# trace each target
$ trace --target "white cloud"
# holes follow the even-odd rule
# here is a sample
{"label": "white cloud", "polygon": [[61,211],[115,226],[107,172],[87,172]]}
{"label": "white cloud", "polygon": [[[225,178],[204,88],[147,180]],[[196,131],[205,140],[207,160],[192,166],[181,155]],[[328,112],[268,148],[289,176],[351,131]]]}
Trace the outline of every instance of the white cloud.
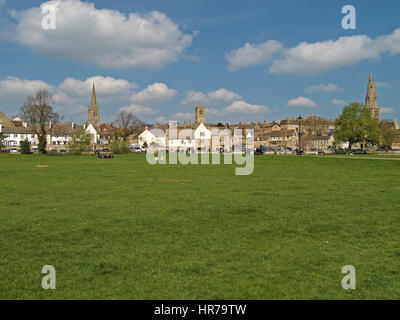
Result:
{"label": "white cloud", "polygon": [[161,117],[158,117],[154,120],[159,123],[163,123],[167,122],[167,118],[163,116],[159,116]]}
{"label": "white cloud", "polygon": [[263,64],[270,62],[275,54],[282,50],[283,46],[279,41],[274,40],[270,40],[263,43],[256,45],[254,44],[246,43],[243,47],[233,50],[225,55],[225,57],[228,62],[228,70],[233,71],[241,68],[246,67]]}
{"label": "white cloud", "polygon": [[310,74],[320,73],[341,67],[348,66],[369,58],[378,59],[380,54],[380,48],[378,48],[372,39],[364,35],[355,35],[357,36],[341,37],[335,41],[331,40],[320,42],[311,43],[303,42],[292,48],[285,50],[284,59],[274,61],[269,70],[273,73],[287,73]]}
{"label": "white cloud", "polygon": [[318,92],[328,92],[330,93],[339,91],[343,91],[344,89],[335,84],[332,84],[330,83],[326,85],[324,84],[322,84],[311,86],[305,89],[305,92],[311,93]]}
{"label": "white cloud", "polygon": [[107,104],[122,103],[120,102],[128,103],[131,92],[137,85],[126,80],[100,76],[94,76],[84,80],[72,78],[66,78],[60,85],[51,85],[41,80],[30,80],[11,77],[0,81],[0,106],[3,110],[11,112],[17,112],[25,100],[28,95],[34,96],[38,90],[42,88],[47,89],[53,94],[56,111],[66,115],[74,115],[78,116],[87,114],[87,106],[90,104],[92,85],[95,84],[98,101],[102,108],[107,108]]}
{"label": "white cloud", "polygon": [[44,81],[38,80],[31,80],[23,79],[12,77],[7,77],[9,78],[0,81],[0,94],[1,100],[6,101],[12,103],[23,103],[28,95],[33,95],[41,88],[50,90],[54,87]]}
{"label": "white cloud", "polygon": [[194,118],[194,114],[189,112],[185,112],[187,113],[177,113],[173,115],[172,116],[173,119],[182,120],[193,120]]}
{"label": "white cloud", "polygon": [[208,95],[209,98],[214,100],[227,102],[231,102],[237,100],[241,100],[244,98],[243,97],[236,93],[232,91],[226,90],[228,89],[221,88],[221,89],[211,92]]}
{"label": "white cloud", "polygon": [[209,100],[204,93],[200,92],[192,91],[188,91],[185,98],[182,102],[182,105],[189,106],[201,105],[205,105],[209,103]]}
{"label": "white cloud", "polygon": [[332,104],[336,106],[340,106],[342,107],[346,106],[347,103],[343,100],[336,99],[332,99]]}
{"label": "white cloud", "polygon": [[377,87],[384,88],[389,88],[392,86],[388,83],[384,82],[375,82],[375,86]]}
{"label": "white cloud", "polygon": [[392,108],[389,108],[381,107],[380,110],[382,114],[389,114],[397,112]]}
{"label": "white cloud", "polygon": [[96,94],[104,100],[111,101],[119,100],[128,99],[131,93],[132,89],[137,87],[137,85],[126,80],[122,79],[115,79],[111,77],[95,76],[82,81],[78,79],[68,77],[60,84],[59,88],[64,92],[71,96],[80,97],[87,99],[91,93],[93,84],[95,84]]}
{"label": "white cloud", "polygon": [[288,101],[287,105],[293,107],[315,107],[316,105],[316,103],[307,97],[299,96],[299,97],[292,99]]}
{"label": "white cloud", "polygon": [[155,83],[150,85],[145,89],[135,94],[131,97],[131,101],[135,104],[148,105],[158,105],[169,102],[176,94],[177,96],[177,91],[173,89],[168,88],[167,84],[161,83]]}
{"label": "white cloud", "polygon": [[[256,45],[246,43],[244,47],[232,51],[225,56],[229,63],[228,69],[232,71],[240,68],[258,64],[265,64],[272,63],[269,69],[269,73],[285,74],[283,73],[304,74],[316,74],[355,64],[366,59],[380,59],[382,53],[388,52],[392,55],[396,55],[400,53],[400,29],[396,29],[393,33],[386,35],[382,35],[374,39],[364,35],[356,35],[338,38],[337,40],[329,40],[311,43],[305,42],[301,42],[295,47],[283,49],[281,43],[275,40],[267,46],[268,42]],[[276,58],[274,53],[279,53]]]}
{"label": "white cloud", "polygon": [[[29,47],[35,52],[46,56],[77,61],[106,68],[124,68],[139,67],[151,69],[158,69],[168,64],[176,62],[182,55],[185,49],[190,46],[196,33],[189,35],[182,32],[177,24],[163,13],[156,11],[152,11],[146,14],[132,13],[126,15],[116,10],[104,9],[96,9],[94,4],[77,0],[64,0],[59,2],[57,13],[56,30],[47,31],[43,30],[40,23],[43,17],[41,8],[37,7],[14,13],[16,23],[12,29],[12,37],[16,42]],[[49,3],[54,3],[58,1],[49,1],[40,5],[43,6]]]}
{"label": "white cloud", "polygon": [[121,108],[120,110],[124,110],[125,111],[130,112],[136,115],[154,115],[159,113],[159,111],[157,110],[152,109],[152,108],[134,104],[130,105],[131,106]]}
{"label": "white cloud", "polygon": [[247,103],[243,101],[235,101],[230,105],[226,107],[223,111],[223,113],[228,114],[257,114],[270,113],[270,109],[268,107],[260,105],[255,105]]}

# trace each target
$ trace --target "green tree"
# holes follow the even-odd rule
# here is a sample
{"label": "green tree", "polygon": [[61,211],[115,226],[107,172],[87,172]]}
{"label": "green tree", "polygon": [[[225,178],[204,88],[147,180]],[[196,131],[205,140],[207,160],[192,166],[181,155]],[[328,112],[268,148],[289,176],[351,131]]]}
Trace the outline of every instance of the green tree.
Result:
{"label": "green tree", "polygon": [[1,133],[0,131],[0,149],[4,148],[4,140],[5,138],[4,133]]}
{"label": "green tree", "polygon": [[85,132],[84,130],[80,130],[72,133],[70,141],[68,143],[68,150],[76,154],[80,154],[85,151],[90,149],[92,143],[92,139],[90,134]]}
{"label": "green tree", "polygon": [[46,89],[39,89],[37,92],[35,97],[28,96],[24,104],[21,108],[21,117],[31,126],[38,137],[39,142],[38,149],[40,153],[44,154],[46,153],[47,139],[47,134],[51,133],[51,125],[57,123],[59,119],[59,115],[53,111],[53,106],[54,102],[53,95]]}
{"label": "green tree", "polygon": [[380,123],[381,137],[381,145],[386,148],[391,149],[392,146],[395,139],[397,135],[397,133],[393,123],[388,121],[389,120],[385,120]]}
{"label": "green tree", "polygon": [[129,143],[122,140],[115,139],[111,142],[110,147],[111,151],[116,154],[119,154],[130,153],[130,145]]}
{"label": "green tree", "polygon": [[380,131],[378,121],[373,118],[371,112],[362,104],[354,102],[345,107],[344,108],[342,114],[335,120],[336,132],[334,136],[337,142],[348,142],[348,152],[351,152],[352,146],[356,143],[369,143],[375,145],[379,143],[380,139]]}
{"label": "green tree", "polygon": [[20,153],[23,154],[30,154],[31,152],[31,150],[30,145],[28,140],[27,139],[23,141],[21,141],[20,146]]}

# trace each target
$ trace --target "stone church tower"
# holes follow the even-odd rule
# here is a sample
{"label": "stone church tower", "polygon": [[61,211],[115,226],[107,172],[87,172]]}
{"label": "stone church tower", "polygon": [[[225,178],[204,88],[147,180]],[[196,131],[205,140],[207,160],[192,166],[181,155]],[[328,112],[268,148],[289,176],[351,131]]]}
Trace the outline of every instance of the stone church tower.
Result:
{"label": "stone church tower", "polygon": [[88,124],[92,124],[95,129],[98,130],[100,126],[100,115],[99,106],[97,105],[96,98],[95,87],[93,83],[91,102],[91,104],[88,108]]}
{"label": "stone church tower", "polygon": [[205,124],[206,122],[206,118],[205,107],[203,106],[196,106],[195,109],[195,123],[198,124],[202,123]]}
{"label": "stone church tower", "polygon": [[372,115],[376,120],[380,121],[380,108],[378,105],[377,101],[377,97],[375,89],[375,85],[373,81],[372,74],[371,72],[370,76],[367,93],[365,105],[370,111]]}

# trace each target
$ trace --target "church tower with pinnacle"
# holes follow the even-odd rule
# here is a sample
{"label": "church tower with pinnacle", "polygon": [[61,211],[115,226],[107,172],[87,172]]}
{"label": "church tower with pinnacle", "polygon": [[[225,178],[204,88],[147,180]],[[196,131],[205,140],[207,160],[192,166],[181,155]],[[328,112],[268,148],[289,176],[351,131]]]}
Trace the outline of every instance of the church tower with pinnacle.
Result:
{"label": "church tower with pinnacle", "polygon": [[91,104],[88,108],[88,124],[92,124],[95,129],[98,130],[100,126],[100,115],[99,106],[97,105],[96,98],[95,87],[93,83],[91,102]]}
{"label": "church tower with pinnacle", "polygon": [[370,76],[367,93],[365,105],[371,113],[374,119],[380,121],[380,107],[378,106],[377,97],[375,89],[375,85],[373,81],[372,74],[371,72]]}

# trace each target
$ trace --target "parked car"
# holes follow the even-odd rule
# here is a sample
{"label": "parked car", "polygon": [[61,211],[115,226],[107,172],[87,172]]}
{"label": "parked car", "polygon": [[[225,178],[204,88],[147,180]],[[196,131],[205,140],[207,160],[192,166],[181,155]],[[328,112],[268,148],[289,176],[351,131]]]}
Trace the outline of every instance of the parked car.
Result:
{"label": "parked car", "polygon": [[19,153],[19,150],[16,148],[13,148],[9,149],[9,151],[10,154],[15,154]]}
{"label": "parked car", "polygon": [[318,153],[316,154],[321,155],[325,155],[326,154],[325,151],[322,150],[318,150]]}
{"label": "parked car", "polygon": [[141,152],[145,152],[145,149],[139,146],[136,146],[131,149],[133,153],[134,152],[136,153]]}
{"label": "parked car", "polygon": [[60,148],[59,153],[67,153],[67,150],[65,149],[61,149]]}

